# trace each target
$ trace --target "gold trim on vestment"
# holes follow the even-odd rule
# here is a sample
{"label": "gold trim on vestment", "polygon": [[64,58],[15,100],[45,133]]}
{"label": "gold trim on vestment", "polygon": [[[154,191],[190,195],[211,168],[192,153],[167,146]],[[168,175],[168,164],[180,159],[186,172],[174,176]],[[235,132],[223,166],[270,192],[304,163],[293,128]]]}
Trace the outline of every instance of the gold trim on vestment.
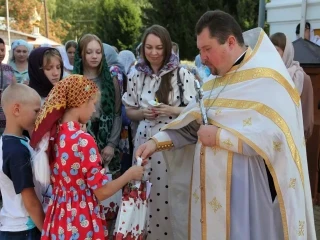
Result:
{"label": "gold trim on vestment", "polygon": [[162,142],[157,140],[155,137],[151,137],[151,138],[156,144],[156,151],[160,151],[169,150],[174,147],[174,146],[172,141],[162,141]]}
{"label": "gold trim on vestment", "polygon": [[[266,153],[261,149],[254,143],[243,135],[237,131],[231,128],[229,128],[215,121],[208,117],[208,119],[209,123],[218,127],[229,131],[242,140],[258,153],[258,155],[262,157],[264,160],[273,179],[274,184],[276,189],[279,205],[280,210],[284,236],[284,240],[289,240],[288,227],[286,215],[286,211],[282,194],[277,176],[269,159]],[[191,115],[196,119],[202,119],[201,113],[192,111],[185,115]],[[166,124],[166,129],[171,127],[172,126],[179,124],[182,120],[178,120],[172,122],[167,125]],[[201,160],[200,163],[201,165]]]}
{"label": "gold trim on vestment", "polygon": [[[247,51],[243,60],[239,65],[236,65],[231,68],[228,73],[231,73],[239,69],[251,59],[256,53],[260,47],[261,44],[264,36],[264,32],[262,30],[259,35],[258,40],[254,48],[254,50],[251,49],[251,47],[248,47]],[[215,79],[214,77],[213,79]],[[210,79],[209,81],[211,81]]]}
{"label": "gold trim on vestment", "polygon": [[192,201],[192,192],[193,188],[192,190],[193,182],[193,166],[192,164],[191,179],[190,189],[189,198],[189,205],[188,220],[188,240],[191,240],[191,217]]}
{"label": "gold trim on vestment", "polygon": [[200,180],[201,200],[201,220],[202,239],[200,240],[206,240],[207,238],[207,226],[206,207],[206,161],[206,150],[205,146],[201,145],[200,154]]}
{"label": "gold trim on vestment", "polygon": [[248,48],[245,57],[242,62],[238,65],[233,66],[230,70],[229,72],[235,71],[240,68],[250,60],[256,53],[260,47],[261,44],[263,40],[265,34],[264,31],[261,30],[260,34],[259,35],[258,40],[253,50],[249,47]]}
{"label": "gold trim on vestment", "polygon": [[243,141],[240,139],[238,139],[238,152],[239,154],[243,154]]}
{"label": "gold trim on vestment", "polygon": [[227,73],[225,76],[214,79],[216,80],[211,80],[203,84],[203,91],[209,91],[215,88],[221,87],[228,83],[228,85],[236,84],[261,78],[270,78],[278,82],[287,91],[297,107],[300,103],[300,96],[296,88],[292,87],[286,79],[278,72],[272,69],[268,68],[252,68],[250,69],[241,71],[233,73]]}
{"label": "gold trim on vestment", "polygon": [[[208,119],[209,123],[229,131],[241,139],[258,153],[258,155],[262,157],[264,160],[272,176],[274,184],[276,189],[279,205],[281,216],[283,228],[284,238],[284,240],[289,240],[288,227],[286,215],[286,212],[283,198],[278,179],[274,169],[266,153],[261,149],[254,143],[243,135],[237,131],[231,128],[229,128],[209,118]],[[197,112],[191,112],[190,114],[194,116],[197,119],[201,119],[201,114]]]}
{"label": "gold trim on vestment", "polygon": [[220,140],[221,130],[223,129],[219,128],[218,129],[216,135],[216,146],[219,146],[220,148]]}
{"label": "gold trim on vestment", "polygon": [[243,100],[227,99],[223,99],[219,98],[214,101],[213,99],[204,99],[204,107],[220,107],[240,109],[251,109],[270,119],[276,125],[280,128],[286,138],[291,154],[300,175],[301,181],[304,186],[304,175],[302,169],[302,165],[299,152],[295,143],[292,135],[290,129],[284,119],[274,110],[268,106],[264,104],[259,102]]}
{"label": "gold trim on vestment", "polygon": [[231,223],[231,191],[232,175],[233,157],[233,152],[228,151],[227,170],[226,189],[226,240],[228,240],[230,239]]}

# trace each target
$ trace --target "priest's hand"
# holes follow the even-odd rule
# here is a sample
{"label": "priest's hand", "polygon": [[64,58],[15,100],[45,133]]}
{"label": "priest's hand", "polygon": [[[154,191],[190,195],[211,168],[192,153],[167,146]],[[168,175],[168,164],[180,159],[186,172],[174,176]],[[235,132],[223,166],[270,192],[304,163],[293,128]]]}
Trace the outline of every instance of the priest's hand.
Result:
{"label": "priest's hand", "polygon": [[156,143],[153,139],[149,140],[145,143],[139,146],[139,147],[136,152],[136,158],[140,157],[141,158],[144,160],[147,159],[156,151],[157,147]]}
{"label": "priest's hand", "polygon": [[201,125],[197,133],[199,140],[203,145],[208,147],[212,147],[216,145],[216,136],[218,129],[219,128],[213,125]]}

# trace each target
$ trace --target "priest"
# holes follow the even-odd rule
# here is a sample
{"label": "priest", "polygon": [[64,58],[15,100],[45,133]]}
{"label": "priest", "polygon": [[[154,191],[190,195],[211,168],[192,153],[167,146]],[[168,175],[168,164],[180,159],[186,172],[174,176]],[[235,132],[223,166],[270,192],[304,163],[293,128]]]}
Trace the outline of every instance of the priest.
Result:
{"label": "priest", "polygon": [[176,120],[167,125],[147,142],[139,147],[135,156],[146,159],[156,151],[164,151],[169,174],[169,203],[172,208],[170,217],[174,231],[175,240],[185,239],[200,240],[221,240],[225,239],[238,240],[294,240],[303,239],[312,240],[316,239],[304,136],[300,97],[289,74],[278,53],[263,30],[259,28],[243,33],[239,25],[232,16],[224,12],[216,10],[207,12],[201,17],[196,26],[197,44],[202,60],[211,70],[212,74],[218,76],[203,85],[204,95],[204,107],[208,117],[209,125],[202,125],[201,111],[196,101],[190,103]]}

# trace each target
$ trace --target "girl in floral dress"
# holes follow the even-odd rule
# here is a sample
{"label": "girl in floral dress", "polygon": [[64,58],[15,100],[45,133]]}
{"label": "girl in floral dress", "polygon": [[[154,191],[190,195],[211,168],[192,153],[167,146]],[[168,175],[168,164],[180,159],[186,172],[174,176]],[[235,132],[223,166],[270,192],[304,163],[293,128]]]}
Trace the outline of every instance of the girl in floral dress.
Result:
{"label": "girl in floral dress", "polygon": [[106,224],[99,201],[103,200],[111,196],[131,180],[136,180],[141,179],[143,172],[143,167],[134,166],[119,178],[113,181],[109,181],[102,166],[101,158],[96,144],[93,137],[81,130],[80,124],[85,124],[90,118],[95,111],[95,106],[99,93],[97,85],[92,81],[81,75],[70,75],[69,77],[57,83],[49,94],[37,118],[35,129],[32,136],[31,145],[36,149],[42,138],[48,135],[49,143],[47,151],[47,155],[49,159],[51,172],[51,181],[53,185],[53,194],[50,200],[42,232],[42,239],[105,239],[108,235],[106,228]]}

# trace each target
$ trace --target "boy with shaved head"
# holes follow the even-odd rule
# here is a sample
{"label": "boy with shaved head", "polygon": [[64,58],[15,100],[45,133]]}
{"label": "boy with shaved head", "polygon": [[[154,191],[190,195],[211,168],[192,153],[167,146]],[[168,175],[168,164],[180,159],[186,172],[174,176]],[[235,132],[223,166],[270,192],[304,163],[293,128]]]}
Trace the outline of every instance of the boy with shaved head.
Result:
{"label": "boy with shaved head", "polygon": [[32,149],[29,145],[29,140],[23,136],[23,131],[26,130],[30,131],[34,128],[34,124],[42,101],[36,91],[23,84],[11,84],[2,92],[1,102],[6,118],[7,122],[5,130],[0,140],[0,187],[3,199],[3,207],[0,213],[0,240],[33,239],[40,239],[44,216],[41,204],[35,192],[34,187],[33,176],[30,158]]}

